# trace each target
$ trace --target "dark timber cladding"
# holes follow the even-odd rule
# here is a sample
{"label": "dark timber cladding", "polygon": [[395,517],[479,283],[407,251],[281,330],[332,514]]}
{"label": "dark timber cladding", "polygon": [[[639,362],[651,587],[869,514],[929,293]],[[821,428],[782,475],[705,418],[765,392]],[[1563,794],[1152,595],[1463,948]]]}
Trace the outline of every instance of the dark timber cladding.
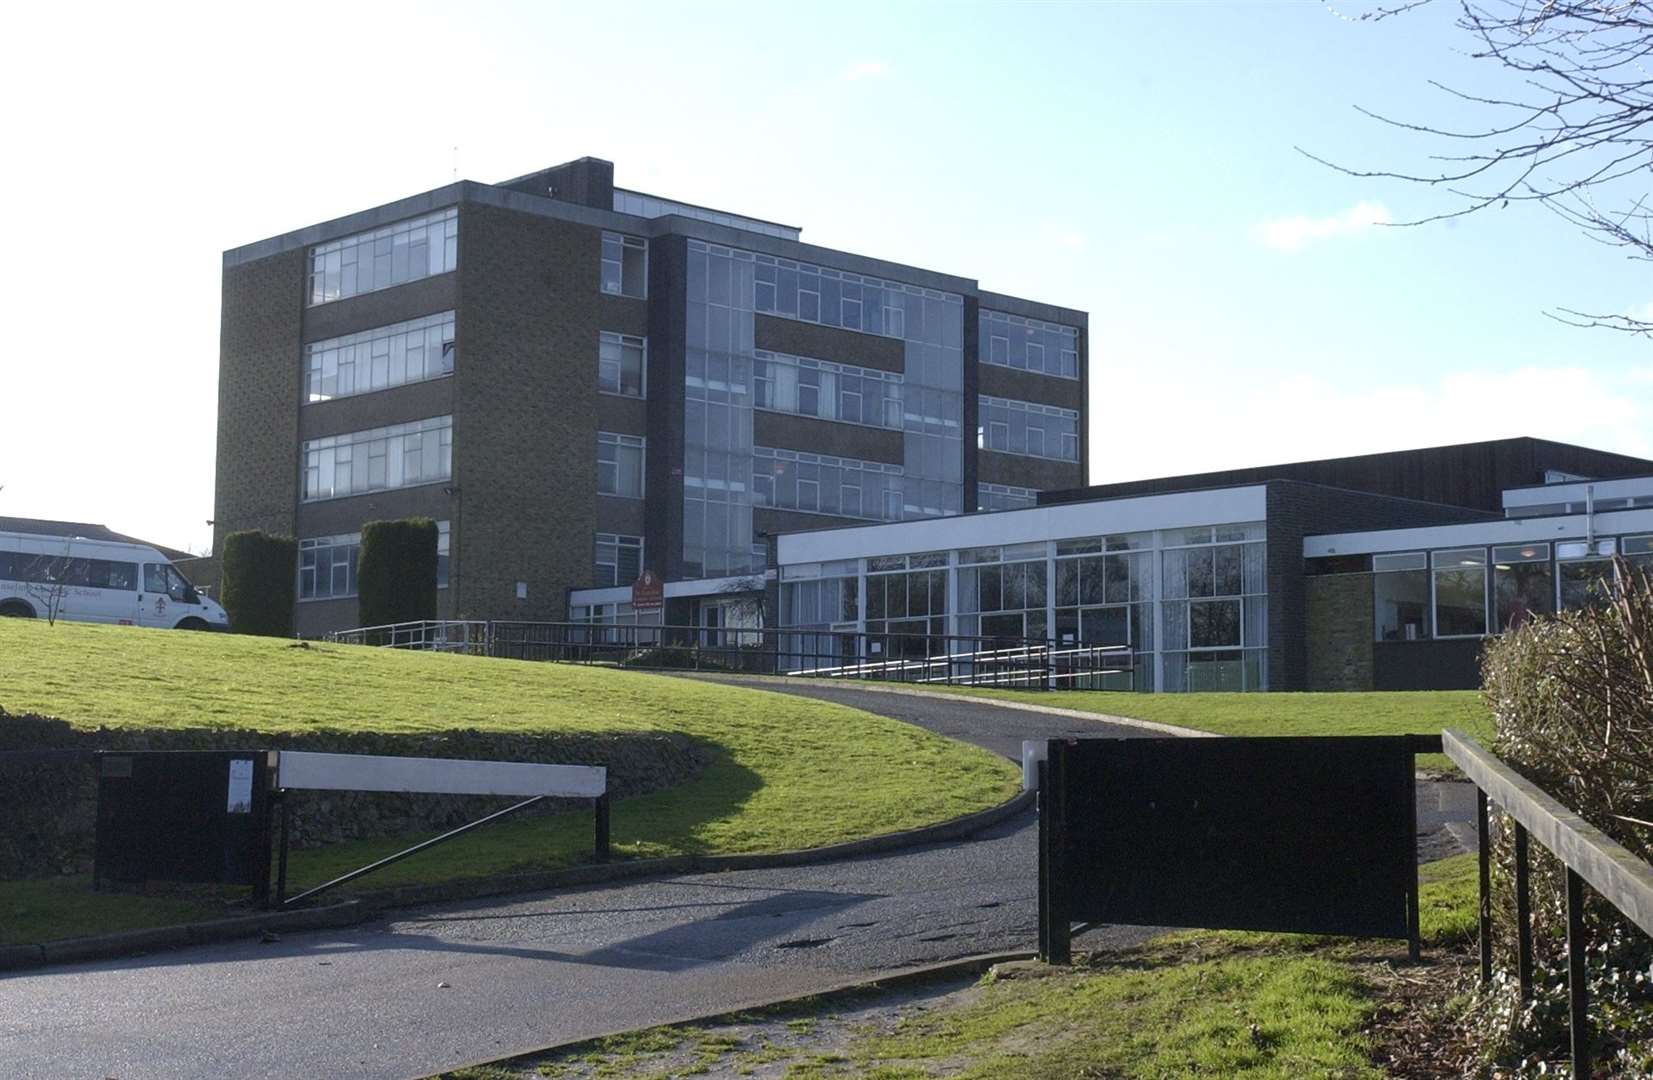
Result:
{"label": "dark timber cladding", "polygon": [[[779,530],[865,523],[890,517],[883,489],[849,476],[913,478],[894,514],[976,510],[976,479],[1026,491],[1085,483],[1086,313],[980,290],[973,279],[799,242],[794,228],[615,187],[613,164],[589,156],[492,185],[463,181],[224,252],[214,549],[234,530],[260,529],[300,540],[299,631],[308,636],[357,625],[352,546],[365,521],[419,515],[444,523],[448,555],[438,607],[442,617],[553,620],[569,617],[571,591],[621,589],[639,560],[671,582],[708,577],[671,601],[671,619],[698,622],[699,606],[746,570],[762,575],[751,553]],[[689,314],[691,244],[740,252],[721,256],[847,283],[841,303],[760,307],[755,284],[738,307],[752,331],[719,344]],[[861,323],[860,288],[869,296],[915,296],[962,313],[963,372],[943,389],[966,396],[952,411],[930,399],[937,361],[916,349],[942,347],[883,327],[882,316]],[[707,376],[706,358],[737,372],[761,349],[817,395],[771,395],[754,410],[757,386]],[[991,452],[976,447],[977,393],[1000,399],[1035,436]],[[686,555],[710,544],[684,534],[712,529],[685,509],[709,490],[736,509],[718,523],[721,563]],[[723,448],[706,440],[716,393],[741,397],[741,408],[749,434]],[[865,368],[915,391],[875,423],[863,411]],[[1024,352],[1001,347],[982,371],[977,319],[986,311]],[[761,506],[752,470],[786,461],[793,503],[767,490]],[[962,491],[929,503],[916,487],[943,474],[962,479]],[[1061,334],[1041,375],[1011,367],[1034,367],[1035,336]],[[412,335],[440,333],[441,364]],[[707,450],[749,452],[750,461],[711,462]],[[1072,413],[1078,413],[1079,460],[1062,458],[1072,451]],[[750,538],[741,512],[752,502]],[[313,283],[311,258],[325,260]]]}
{"label": "dark timber cladding", "polygon": [[1491,441],[1236,469],[1117,483],[1040,494],[1042,504],[1245,484],[1277,479],[1298,481],[1500,513],[1502,508],[1501,495],[1505,489],[1544,484],[1546,469],[1595,479],[1648,474],[1650,462],[1637,458],[1528,436]]}

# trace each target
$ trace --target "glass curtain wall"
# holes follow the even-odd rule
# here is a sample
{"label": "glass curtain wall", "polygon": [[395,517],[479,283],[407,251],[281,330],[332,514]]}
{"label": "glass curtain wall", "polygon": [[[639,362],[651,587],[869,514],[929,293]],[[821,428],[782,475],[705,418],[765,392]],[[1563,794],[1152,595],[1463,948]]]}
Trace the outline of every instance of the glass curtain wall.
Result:
{"label": "glass curtain wall", "polygon": [[1047,544],[1035,544],[971,549],[959,552],[959,609],[958,633],[968,636],[1048,639],[1047,604],[1048,572]]}
{"label": "glass curtain wall", "polygon": [[1151,534],[1132,534],[1058,541],[1056,545],[1055,576],[1055,630],[1052,636],[1058,645],[1126,646],[1133,652],[1134,677],[1114,680],[1124,685],[1151,686],[1152,672],[1149,665],[1154,647],[1154,573]]}
{"label": "glass curtain wall", "polygon": [[684,466],[684,571],[691,576],[718,577],[761,572],[763,563],[754,556],[751,481],[753,473],[753,255],[691,240],[688,246],[686,338]]}
{"label": "glass curtain wall", "polygon": [[[858,394],[836,385],[830,418],[883,425],[892,420],[886,399],[899,393],[904,448],[902,473],[890,476],[901,497],[901,516],[911,518],[955,514],[963,511],[963,297],[692,240],[688,242],[685,397],[684,572],[707,577],[755,573],[763,568],[753,549],[752,516],[754,471],[775,463],[755,461],[752,436],[755,383],[754,312],[903,340],[904,370],[900,384],[879,385],[876,399],[863,384]],[[789,409],[829,417],[817,394],[808,396],[799,385]],[[776,407],[776,356],[764,356],[766,407]],[[835,383],[851,370],[838,365],[832,371]],[[870,516],[863,493],[860,517]]]}
{"label": "glass curtain wall", "polygon": [[1163,639],[1162,684],[1166,690],[1215,691],[1266,689],[1267,597],[1265,548],[1261,526],[1190,529],[1167,537],[1167,543],[1186,544],[1163,551],[1162,600]]}
{"label": "glass curtain wall", "polygon": [[946,635],[948,606],[947,592],[949,556],[945,552],[867,559],[866,590],[866,627],[869,653],[886,659],[915,658],[938,654],[946,647],[943,642],[930,642],[928,637]]}

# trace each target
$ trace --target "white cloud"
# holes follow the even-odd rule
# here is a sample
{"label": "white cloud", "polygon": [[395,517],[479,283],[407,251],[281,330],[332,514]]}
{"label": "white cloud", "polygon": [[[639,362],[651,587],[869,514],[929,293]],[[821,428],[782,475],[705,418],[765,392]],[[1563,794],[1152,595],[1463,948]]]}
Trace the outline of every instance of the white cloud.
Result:
{"label": "white cloud", "polygon": [[843,81],[860,81],[866,79],[882,77],[888,73],[887,65],[881,61],[862,61],[852,65],[843,71],[840,76]]}
{"label": "white cloud", "polygon": [[1348,209],[1329,216],[1316,218],[1303,215],[1267,220],[1252,229],[1253,239],[1264,246],[1280,251],[1295,252],[1314,242],[1361,233],[1377,225],[1388,224],[1392,219],[1389,211],[1382,203],[1363,201]]}

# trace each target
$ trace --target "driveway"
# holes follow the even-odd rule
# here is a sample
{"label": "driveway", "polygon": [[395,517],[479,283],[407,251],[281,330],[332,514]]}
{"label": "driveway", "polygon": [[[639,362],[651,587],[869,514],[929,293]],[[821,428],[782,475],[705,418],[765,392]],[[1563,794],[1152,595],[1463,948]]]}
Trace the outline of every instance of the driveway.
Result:
{"label": "driveway", "polygon": [[[650,1025],[817,991],[879,972],[978,953],[1031,948],[1036,938],[1036,825],[1028,812],[965,841],[816,866],[690,876],[409,910],[355,929],[295,934],[268,944],[245,942],[0,977],[0,1074],[10,1077],[107,1077],[414,1076],[552,1043]],[[1024,737],[1143,734],[1136,729],[970,701],[946,701],[839,686],[766,686],[830,700],[909,721],[1014,757]],[[1081,938],[1083,948],[1107,948],[1144,939],[1151,930],[1103,926]],[[1429,789],[1420,792],[1420,807],[1445,820],[1453,815]]]}

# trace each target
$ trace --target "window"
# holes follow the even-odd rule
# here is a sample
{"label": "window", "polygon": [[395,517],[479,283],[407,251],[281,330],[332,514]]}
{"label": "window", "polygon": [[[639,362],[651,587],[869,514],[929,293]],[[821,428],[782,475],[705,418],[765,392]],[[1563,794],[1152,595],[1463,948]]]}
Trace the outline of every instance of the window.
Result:
{"label": "window", "polygon": [[978,483],[978,511],[992,511],[1027,508],[1036,505],[1038,493],[1034,489],[986,483]]}
{"label": "window", "polygon": [[1430,604],[1428,562],[1426,554],[1418,552],[1373,556],[1374,620],[1374,637],[1379,641],[1422,640],[1431,636],[1428,614]]}
{"label": "window", "polygon": [[437,572],[437,585],[439,589],[448,587],[449,581],[450,557],[450,521],[437,521],[438,533]]}
{"label": "window", "polygon": [[1640,537],[1624,537],[1620,543],[1621,553],[1632,567],[1653,574],[1653,536],[1642,536]]}
{"label": "window", "polygon": [[143,591],[151,593],[164,593],[172,599],[181,602],[188,602],[192,587],[174,567],[166,563],[144,563],[143,568]]}
{"label": "window", "polygon": [[341,337],[311,343],[305,346],[306,402],[318,402],[436,378],[453,373],[455,362],[455,315],[451,311]]}
{"label": "window", "polygon": [[867,426],[900,430],[903,425],[903,378],[901,374],[756,349],[753,355],[753,404],[755,408]]}
{"label": "window", "polygon": [[979,402],[978,447],[1005,453],[1067,461],[1078,461],[1078,430],[1079,416],[1076,411],[1032,403],[981,396]]}
{"label": "window", "polygon": [[1500,546],[1492,549],[1494,596],[1495,632],[1517,629],[1533,615],[1553,613],[1554,607],[1555,585],[1550,560],[1550,546],[1546,543]]}
{"label": "window", "polygon": [[454,270],[457,264],[458,211],[454,206],[438,212],[325,243],[310,249],[310,285],[309,302],[312,306],[378,290]]}
{"label": "window", "polygon": [[360,544],[360,534],[351,534],[301,539],[299,543],[299,577],[298,596],[300,600],[314,600],[356,596],[356,570]]}
{"label": "window", "polygon": [[900,520],[903,467],[895,464],[863,461],[759,446],[753,448],[753,503],[759,506],[877,520]]}
{"label": "window", "polygon": [[641,576],[643,564],[643,541],[641,537],[601,533],[597,533],[595,541],[595,582],[598,587],[623,586],[632,584]]}
{"label": "window", "polygon": [[1559,601],[1561,608],[1571,610],[1602,606],[1606,602],[1607,593],[1604,585],[1614,577],[1611,559],[1617,548],[1613,540],[1605,539],[1591,543],[1584,541],[1563,542],[1556,545]]}
{"label": "window", "polygon": [[601,291],[609,294],[640,298],[646,298],[647,257],[647,240],[606,231],[602,234],[600,279]]}
{"label": "window", "polygon": [[644,493],[644,461],[645,439],[639,436],[598,432],[598,493],[633,498],[642,498]]}
{"label": "window", "polygon": [[599,358],[599,389],[608,393],[641,398],[645,396],[646,338],[604,331],[600,333]]}
{"label": "window", "polygon": [[313,501],[442,481],[452,477],[452,416],[444,416],[404,424],[306,441],[301,450],[304,473],[304,501]]}
{"label": "window", "polygon": [[983,363],[1070,379],[1078,379],[1077,343],[1078,329],[993,311],[982,310],[979,314],[978,359]]}
{"label": "window", "polygon": [[1479,636],[1486,634],[1486,550],[1482,548],[1467,548],[1433,552],[1431,556],[1434,593],[1435,637]]}

